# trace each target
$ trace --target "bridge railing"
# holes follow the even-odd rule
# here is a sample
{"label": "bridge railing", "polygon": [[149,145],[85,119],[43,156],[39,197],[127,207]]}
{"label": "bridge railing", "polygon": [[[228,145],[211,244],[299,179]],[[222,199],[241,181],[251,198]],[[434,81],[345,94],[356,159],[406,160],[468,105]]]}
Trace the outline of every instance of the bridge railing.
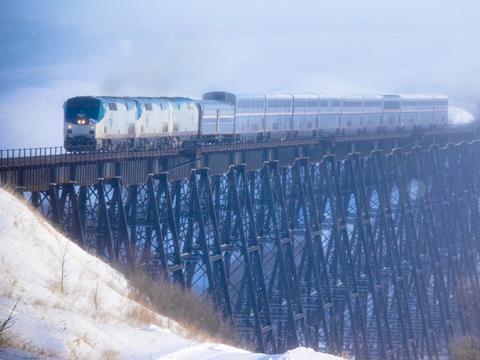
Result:
{"label": "bridge railing", "polygon": [[46,147],[30,148],[8,149],[0,150],[0,165],[6,167],[14,166],[20,162],[24,165],[28,159],[33,164],[34,161],[38,161],[39,158],[42,158],[67,154],[67,152],[61,145],[56,147]]}
{"label": "bridge railing", "polygon": [[78,161],[87,162],[122,157],[136,157],[141,156],[145,157],[157,155],[159,152],[163,152],[167,155],[178,150],[178,147],[171,147],[168,149],[119,149],[104,151],[106,150],[71,151],[67,151],[62,145],[57,147],[28,148],[14,149],[8,149],[0,150],[0,168],[11,168],[38,165],[48,165]]}
{"label": "bridge railing", "polygon": [[[80,158],[85,161],[92,161],[102,159],[105,155],[105,151],[68,151],[62,146],[58,146],[56,147],[44,147],[32,148],[8,149],[0,150],[0,168],[14,168],[18,166],[43,165],[73,161],[80,159]],[[115,153],[115,151],[111,151],[108,153]]]}

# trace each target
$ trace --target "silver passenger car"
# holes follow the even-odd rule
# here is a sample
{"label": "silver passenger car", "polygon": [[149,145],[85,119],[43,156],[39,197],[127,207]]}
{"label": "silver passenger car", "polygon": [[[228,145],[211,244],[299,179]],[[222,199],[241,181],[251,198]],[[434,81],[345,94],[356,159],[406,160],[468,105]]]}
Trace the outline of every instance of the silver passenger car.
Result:
{"label": "silver passenger car", "polygon": [[363,132],[368,133],[376,132],[382,122],[383,111],[384,103],[383,97],[379,95],[367,95],[362,97],[363,101],[363,109],[362,116],[359,123],[359,132]]}
{"label": "silver passenger car", "polygon": [[317,132],[322,133],[329,134],[333,134],[339,131],[341,124],[341,112],[342,106],[341,101],[341,97],[332,95],[319,95],[319,110],[317,128]]}
{"label": "silver passenger car", "polygon": [[356,132],[361,126],[360,120],[362,116],[363,110],[363,101],[362,96],[357,95],[343,96],[342,98],[341,121],[339,129],[341,133],[345,133],[351,134]]}
{"label": "silver passenger car", "polygon": [[200,119],[199,136],[233,136],[235,128],[235,115],[234,106],[226,102],[211,100],[198,101],[198,105],[200,110]]}
{"label": "silver passenger car", "polygon": [[401,99],[399,95],[383,95],[384,104],[383,105],[383,119],[381,129],[384,129],[386,131],[391,131],[392,129],[401,128]]}
{"label": "silver passenger car", "polygon": [[265,118],[265,94],[244,94],[216,91],[218,92],[210,92],[203,95],[203,100],[215,100],[225,102],[234,106],[235,121],[234,130],[234,135],[237,135],[242,138],[255,137],[264,134]]}
{"label": "silver passenger car", "polygon": [[318,115],[319,99],[318,95],[312,94],[294,94],[293,97],[294,104],[293,117],[293,124],[292,128],[295,134],[299,136],[310,136],[316,132],[318,121]]}
{"label": "silver passenger car", "polygon": [[277,138],[288,136],[291,132],[293,119],[293,95],[287,94],[278,94],[276,95],[266,95],[265,129],[266,137]]}
{"label": "silver passenger car", "polygon": [[447,125],[448,121],[448,97],[443,95],[434,95],[434,108],[433,125],[438,127],[445,126]]}
{"label": "silver passenger car", "polygon": [[418,120],[418,96],[414,95],[405,94],[400,96],[401,100],[401,123],[403,128],[408,129],[413,129],[419,125]]}
{"label": "silver passenger car", "polygon": [[417,95],[417,122],[419,126],[424,127],[428,127],[432,126],[434,117],[434,95]]}

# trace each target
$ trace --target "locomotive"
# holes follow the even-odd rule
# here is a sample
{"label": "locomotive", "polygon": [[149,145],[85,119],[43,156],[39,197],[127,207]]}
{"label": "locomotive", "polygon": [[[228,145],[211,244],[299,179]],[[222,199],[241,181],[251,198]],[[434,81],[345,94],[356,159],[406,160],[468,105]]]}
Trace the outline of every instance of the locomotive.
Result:
{"label": "locomotive", "polygon": [[389,132],[446,126],[448,122],[448,98],[443,95],[362,95],[340,96],[317,95],[312,93],[302,94],[242,94],[220,91],[206,92],[201,100],[179,97],[129,97],[83,96],[68,99],[64,104],[64,146],[67,151],[128,149],[137,148],[156,148],[177,145],[224,142],[281,140],[291,138]]}

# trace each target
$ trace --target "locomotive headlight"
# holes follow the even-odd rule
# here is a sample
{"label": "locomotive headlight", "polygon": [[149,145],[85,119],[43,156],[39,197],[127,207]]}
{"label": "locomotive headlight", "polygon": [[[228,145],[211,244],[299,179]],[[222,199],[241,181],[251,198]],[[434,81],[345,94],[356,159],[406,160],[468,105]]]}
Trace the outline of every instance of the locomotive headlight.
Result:
{"label": "locomotive headlight", "polygon": [[84,119],[77,119],[77,124],[80,125],[84,125],[86,124],[86,120]]}
{"label": "locomotive headlight", "polygon": [[72,125],[68,124],[70,125],[67,125],[68,130],[69,129],[72,129]]}

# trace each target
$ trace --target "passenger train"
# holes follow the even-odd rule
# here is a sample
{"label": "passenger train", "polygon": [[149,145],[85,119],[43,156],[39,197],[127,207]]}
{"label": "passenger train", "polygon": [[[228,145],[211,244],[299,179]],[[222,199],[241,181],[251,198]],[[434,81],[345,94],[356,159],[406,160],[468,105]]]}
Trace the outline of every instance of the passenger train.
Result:
{"label": "passenger train", "polygon": [[64,104],[64,145],[67,151],[106,149],[154,148],[179,145],[223,142],[281,140],[290,138],[388,132],[446,126],[448,121],[448,97],[441,95],[403,95],[329,96],[310,94],[240,94],[218,91],[205,93],[202,100],[179,97],[123,97],[83,96],[68,99]]}

